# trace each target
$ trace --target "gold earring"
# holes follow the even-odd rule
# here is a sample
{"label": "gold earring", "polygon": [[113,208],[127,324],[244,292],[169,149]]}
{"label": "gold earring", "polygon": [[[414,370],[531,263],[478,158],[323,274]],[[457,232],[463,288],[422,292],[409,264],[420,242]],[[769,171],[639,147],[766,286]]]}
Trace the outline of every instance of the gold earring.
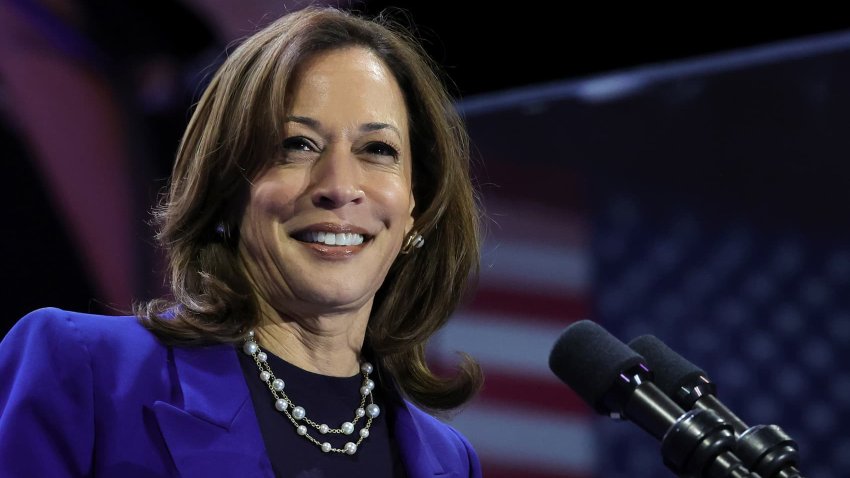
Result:
{"label": "gold earring", "polygon": [[407,239],[400,252],[402,254],[408,254],[414,249],[421,248],[424,244],[424,239],[422,235],[413,230],[408,234]]}

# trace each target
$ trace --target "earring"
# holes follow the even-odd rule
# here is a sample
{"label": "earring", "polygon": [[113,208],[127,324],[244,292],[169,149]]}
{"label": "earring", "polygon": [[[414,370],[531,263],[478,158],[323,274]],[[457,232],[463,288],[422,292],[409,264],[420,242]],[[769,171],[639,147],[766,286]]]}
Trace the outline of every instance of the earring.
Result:
{"label": "earring", "polygon": [[215,231],[217,235],[222,241],[226,243],[230,242],[231,236],[230,227],[225,221],[221,221],[215,226]]}
{"label": "earring", "polygon": [[414,249],[421,248],[424,244],[424,239],[422,235],[413,230],[408,234],[407,239],[400,252],[402,254],[406,254],[410,253]]}

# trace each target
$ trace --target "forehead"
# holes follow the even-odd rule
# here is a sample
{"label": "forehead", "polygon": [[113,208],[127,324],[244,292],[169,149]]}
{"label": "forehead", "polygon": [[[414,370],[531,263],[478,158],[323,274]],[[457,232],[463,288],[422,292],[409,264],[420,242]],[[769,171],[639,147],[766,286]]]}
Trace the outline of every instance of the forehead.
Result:
{"label": "forehead", "polygon": [[312,116],[352,116],[348,119],[364,122],[391,121],[399,128],[407,126],[407,110],[403,94],[391,70],[378,56],[368,49],[360,47],[349,47],[316,54],[301,64],[297,70],[290,88],[288,106],[289,114]]}
{"label": "forehead", "polygon": [[348,76],[352,77],[361,76],[365,79],[371,79],[378,82],[395,81],[391,71],[381,58],[368,48],[359,46],[348,46],[350,47],[337,48],[312,54],[300,64],[296,71],[296,77],[301,80],[305,77],[320,75],[332,77]]}

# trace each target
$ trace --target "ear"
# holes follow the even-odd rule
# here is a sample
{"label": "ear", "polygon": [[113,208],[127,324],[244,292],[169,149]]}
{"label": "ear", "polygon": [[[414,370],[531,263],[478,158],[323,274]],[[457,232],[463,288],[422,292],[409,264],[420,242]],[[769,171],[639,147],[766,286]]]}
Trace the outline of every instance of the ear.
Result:
{"label": "ear", "polygon": [[415,208],[415,198],[411,189],[409,200],[409,216],[405,230],[405,235],[408,235],[412,230],[414,225],[415,219],[413,215],[413,212]]}

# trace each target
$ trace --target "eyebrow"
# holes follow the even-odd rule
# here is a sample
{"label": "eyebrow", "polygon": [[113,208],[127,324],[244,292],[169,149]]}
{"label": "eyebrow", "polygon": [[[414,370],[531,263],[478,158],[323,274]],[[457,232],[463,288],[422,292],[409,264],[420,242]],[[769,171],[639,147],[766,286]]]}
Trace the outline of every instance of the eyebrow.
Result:
{"label": "eyebrow", "polygon": [[[360,125],[359,130],[362,132],[367,132],[378,131],[384,129],[389,129],[395,131],[401,138],[402,135],[398,128],[391,124],[380,122],[370,122]],[[320,129],[321,125],[321,122],[313,118],[302,116],[291,115],[286,117],[286,122],[293,122],[303,124],[315,129]]]}

